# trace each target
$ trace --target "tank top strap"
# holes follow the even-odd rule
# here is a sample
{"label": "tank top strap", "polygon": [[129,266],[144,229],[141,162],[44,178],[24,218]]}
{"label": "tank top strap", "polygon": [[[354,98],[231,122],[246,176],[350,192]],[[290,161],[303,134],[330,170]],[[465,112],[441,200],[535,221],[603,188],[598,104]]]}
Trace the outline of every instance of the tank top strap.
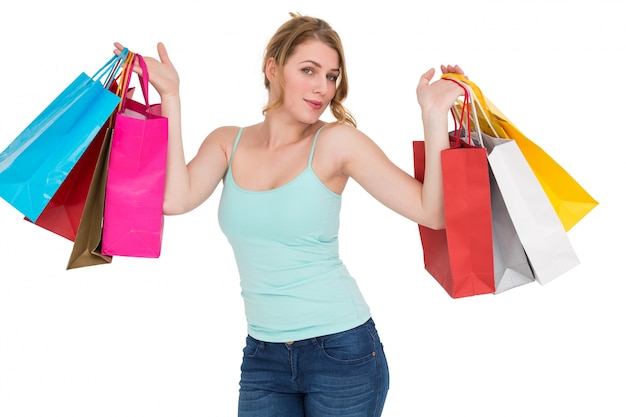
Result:
{"label": "tank top strap", "polygon": [[311,168],[313,157],[318,137],[321,131],[326,125],[327,124],[324,125],[318,129],[314,137],[313,143],[312,144],[308,162],[308,167]]}
{"label": "tank top strap", "polygon": [[228,164],[229,171],[230,171],[232,163],[233,158],[238,144],[242,135],[244,128],[240,127],[231,151],[231,153]]}

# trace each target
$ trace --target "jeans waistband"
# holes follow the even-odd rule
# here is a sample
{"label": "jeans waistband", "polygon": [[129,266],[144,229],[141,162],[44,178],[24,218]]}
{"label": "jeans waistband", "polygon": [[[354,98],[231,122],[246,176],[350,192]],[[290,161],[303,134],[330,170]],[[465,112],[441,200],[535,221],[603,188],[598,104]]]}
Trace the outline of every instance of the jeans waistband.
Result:
{"label": "jeans waistband", "polygon": [[300,345],[305,344],[317,344],[321,342],[325,338],[347,332],[353,331],[368,326],[375,326],[373,319],[369,318],[367,321],[360,325],[350,329],[343,331],[326,335],[319,336],[302,340],[281,342],[267,342],[256,339],[251,336],[250,337],[259,343],[263,345],[287,345],[291,347]]}

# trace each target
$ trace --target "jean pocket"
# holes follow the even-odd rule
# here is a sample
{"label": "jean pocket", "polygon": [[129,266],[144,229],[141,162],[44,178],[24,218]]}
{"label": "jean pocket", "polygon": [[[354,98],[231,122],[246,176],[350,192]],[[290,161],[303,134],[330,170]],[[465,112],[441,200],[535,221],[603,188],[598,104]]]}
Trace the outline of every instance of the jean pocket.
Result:
{"label": "jean pocket", "polygon": [[246,357],[250,358],[254,357],[257,353],[259,349],[260,342],[250,336],[246,336],[246,344],[244,348],[243,349],[243,356]]}
{"label": "jean pocket", "polygon": [[367,361],[375,357],[377,348],[376,337],[374,337],[368,328],[364,326],[332,335],[325,336],[321,342],[321,347],[325,355],[330,359],[337,362],[354,364]]}

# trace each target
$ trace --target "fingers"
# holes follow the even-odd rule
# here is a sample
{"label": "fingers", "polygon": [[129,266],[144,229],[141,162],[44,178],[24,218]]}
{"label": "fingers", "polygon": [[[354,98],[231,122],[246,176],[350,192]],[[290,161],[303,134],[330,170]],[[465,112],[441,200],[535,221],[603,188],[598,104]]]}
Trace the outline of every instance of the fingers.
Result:
{"label": "fingers", "polygon": [[123,45],[118,42],[114,42],[114,46],[115,48],[113,52],[117,55],[118,55],[122,52],[124,48]]}
{"label": "fingers", "polygon": [[453,73],[460,74],[467,78],[468,78],[465,74],[461,67],[457,65],[441,65],[440,70],[441,68],[442,73]]}
{"label": "fingers", "polygon": [[[163,43],[159,42],[157,45],[157,49],[159,57],[161,62],[165,64],[171,64],[167,51]],[[114,42],[114,46],[115,48],[113,52],[117,55],[120,55],[124,49],[124,47],[121,43],[117,42]]]}

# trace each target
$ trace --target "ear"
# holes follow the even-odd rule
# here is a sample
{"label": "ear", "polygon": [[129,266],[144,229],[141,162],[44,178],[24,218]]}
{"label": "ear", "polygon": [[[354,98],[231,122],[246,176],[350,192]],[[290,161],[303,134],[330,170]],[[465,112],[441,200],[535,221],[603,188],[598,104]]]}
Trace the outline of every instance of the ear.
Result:
{"label": "ear", "polygon": [[270,84],[274,84],[276,82],[277,78],[277,67],[275,59],[271,57],[266,61],[265,68],[265,76],[269,82]]}

